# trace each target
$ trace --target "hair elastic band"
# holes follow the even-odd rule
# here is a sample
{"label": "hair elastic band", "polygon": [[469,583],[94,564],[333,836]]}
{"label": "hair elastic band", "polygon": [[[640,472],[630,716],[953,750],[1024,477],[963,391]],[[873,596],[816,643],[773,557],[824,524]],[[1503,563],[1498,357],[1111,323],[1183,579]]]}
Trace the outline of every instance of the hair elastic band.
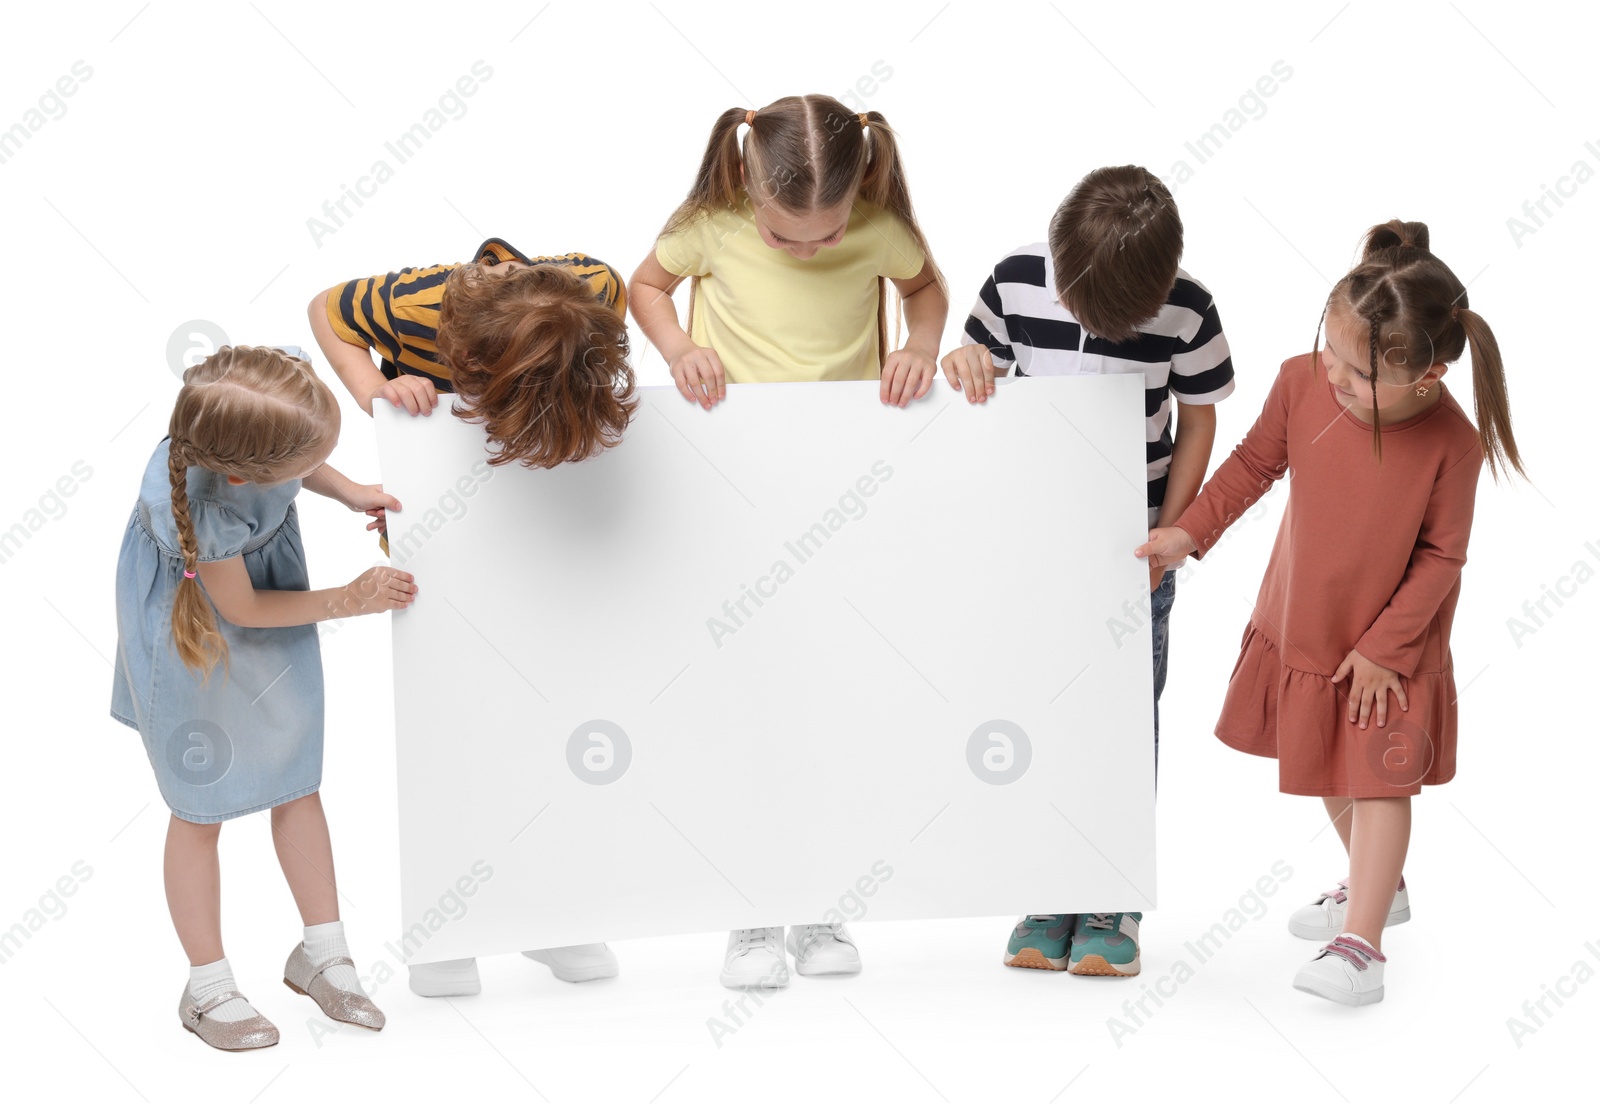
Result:
{"label": "hair elastic band", "polygon": [[183,574],[185,578],[190,579],[195,579],[197,575],[196,572],[190,571],[186,569]]}
{"label": "hair elastic band", "polygon": [[862,127],[867,127],[869,123],[867,113],[863,112],[858,114],[858,121]]}
{"label": "hair elastic band", "polygon": [[749,109],[745,114],[745,120],[746,125],[753,126],[753,121],[756,114],[756,109]]}

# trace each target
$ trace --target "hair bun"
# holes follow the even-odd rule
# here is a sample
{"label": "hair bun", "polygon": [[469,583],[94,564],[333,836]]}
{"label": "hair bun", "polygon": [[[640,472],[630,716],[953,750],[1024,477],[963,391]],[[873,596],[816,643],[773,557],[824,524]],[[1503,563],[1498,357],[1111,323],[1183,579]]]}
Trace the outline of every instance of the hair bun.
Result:
{"label": "hair bun", "polygon": [[1392,219],[1387,222],[1373,227],[1368,232],[1363,252],[1364,260],[1383,250],[1400,247],[1406,247],[1429,250],[1429,232],[1426,224],[1421,222],[1409,222]]}

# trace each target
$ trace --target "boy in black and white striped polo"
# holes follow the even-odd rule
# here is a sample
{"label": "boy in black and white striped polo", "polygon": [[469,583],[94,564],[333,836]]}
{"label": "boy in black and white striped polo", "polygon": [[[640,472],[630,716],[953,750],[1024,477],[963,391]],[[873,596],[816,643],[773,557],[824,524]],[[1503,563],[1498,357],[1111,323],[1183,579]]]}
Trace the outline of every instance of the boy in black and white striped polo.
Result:
{"label": "boy in black and white striped polo", "polygon": [[[1173,199],[1159,179],[1140,166],[1095,169],[1080,181],[1055,212],[1046,242],[1018,248],[1001,259],[983,285],[965,326],[963,344],[942,359],[946,377],[978,404],[994,394],[994,377],[1013,370],[1017,376],[1142,373],[1145,384],[1148,525],[1170,526],[1196,497],[1207,469],[1215,432],[1214,404],[1234,390],[1230,352],[1211,293],[1180,267],[1183,230]],[[1010,966],[1071,971],[1077,974],[1130,976],[1139,973],[1138,912],[1026,915],[1013,930],[1004,963]],[[1150,605],[1155,699],[1158,707],[1166,676],[1168,619],[1175,594],[1175,570],[1152,568]]]}

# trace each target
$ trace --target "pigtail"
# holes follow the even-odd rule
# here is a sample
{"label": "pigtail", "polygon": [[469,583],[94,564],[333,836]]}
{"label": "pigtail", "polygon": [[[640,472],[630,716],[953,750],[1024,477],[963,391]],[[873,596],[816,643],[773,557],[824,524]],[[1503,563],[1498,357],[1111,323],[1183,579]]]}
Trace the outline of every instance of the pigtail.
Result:
{"label": "pigtail", "polygon": [[890,211],[901,219],[911,231],[931,270],[935,282],[942,291],[948,290],[942,273],[934,262],[931,250],[916,217],[910,196],[905,170],[894,131],[879,111],[869,111],[864,114],[865,137],[868,142],[868,160],[858,195],[881,208]]}
{"label": "pigtail", "polygon": [[[897,145],[881,113],[870,112],[859,115],[867,163],[858,194],[882,209],[893,210],[892,199],[894,168],[899,159]],[[891,348],[899,348],[903,317],[903,301],[897,299],[895,305],[895,345],[890,346],[887,331],[887,313],[890,291],[889,281],[880,275],[878,279],[877,331],[878,335],[878,360],[880,371]],[[882,126],[886,137],[880,138],[873,134],[874,117]],[[915,222],[907,222],[919,240],[921,233]]]}
{"label": "pigtail", "polygon": [[[894,132],[880,111],[867,111],[859,116],[867,149],[867,161],[858,195],[881,209],[892,212],[908,227],[922,252],[937,287],[948,295],[948,288],[915,215],[902,159]],[[887,324],[888,280],[879,277],[879,328],[880,366],[886,360],[888,349]],[[899,345],[903,320],[903,300],[896,299],[895,347]]]}
{"label": "pigtail", "polygon": [[1487,323],[1474,311],[1462,306],[1457,311],[1457,319],[1464,331],[1472,360],[1475,419],[1484,456],[1493,478],[1497,481],[1502,473],[1512,470],[1526,478],[1513,433],[1503,366],[1497,342]]}
{"label": "pigtail", "polygon": [[[659,234],[664,236],[680,229],[704,213],[719,208],[736,206],[742,189],[740,172],[742,154],[737,127],[751,115],[746,109],[731,108],[720,114],[713,127],[695,180],[688,195],[671,216]],[[752,130],[760,119],[759,112],[751,119]]]}
{"label": "pigtail", "polygon": [[175,436],[169,444],[169,473],[171,485],[171,507],[176,525],[185,574],[179,581],[172,608],[172,631],[178,655],[185,665],[208,679],[220,660],[226,668],[229,646],[217,627],[215,613],[198,580],[198,546],[191,517],[187,491],[187,467],[184,448]]}
{"label": "pigtail", "polygon": [[[714,125],[694,182],[688,195],[666,222],[657,238],[676,232],[711,210],[737,206],[742,186],[741,177],[742,149],[738,137],[738,126],[748,121],[753,131],[758,116],[745,109],[729,108],[721,114]],[[687,333],[692,327],[700,277],[692,276],[690,283],[689,303],[684,328]]]}

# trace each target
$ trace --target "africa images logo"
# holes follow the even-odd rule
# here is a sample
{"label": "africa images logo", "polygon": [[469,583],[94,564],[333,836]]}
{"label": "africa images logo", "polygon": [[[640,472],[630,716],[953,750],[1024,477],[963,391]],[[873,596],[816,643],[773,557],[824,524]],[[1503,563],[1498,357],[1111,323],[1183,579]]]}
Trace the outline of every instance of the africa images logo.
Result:
{"label": "africa images logo", "polygon": [[619,779],[627,772],[632,760],[632,747],[627,733],[616,723],[603,719],[594,719],[583,723],[573,730],[566,745],[566,754],[569,767],[575,776],[586,784],[597,785],[609,784]]}
{"label": "africa images logo", "polygon": [[233,755],[231,739],[220,725],[205,719],[192,719],[179,724],[169,736],[166,752],[169,766],[178,779],[191,786],[202,787],[214,784],[225,776],[231,766]]}
{"label": "africa images logo", "polygon": [[1384,783],[1398,787],[1409,787],[1420,783],[1433,766],[1435,749],[1430,736],[1424,728],[1407,720],[1402,720],[1377,729],[1368,736],[1365,742],[1365,751],[1369,767]]}
{"label": "africa images logo", "polygon": [[1027,771],[1031,763],[1031,742],[1025,731],[1016,723],[1003,719],[993,719],[981,724],[971,733],[966,744],[967,761],[974,775],[983,782],[994,785],[1007,785],[1019,780]]}

